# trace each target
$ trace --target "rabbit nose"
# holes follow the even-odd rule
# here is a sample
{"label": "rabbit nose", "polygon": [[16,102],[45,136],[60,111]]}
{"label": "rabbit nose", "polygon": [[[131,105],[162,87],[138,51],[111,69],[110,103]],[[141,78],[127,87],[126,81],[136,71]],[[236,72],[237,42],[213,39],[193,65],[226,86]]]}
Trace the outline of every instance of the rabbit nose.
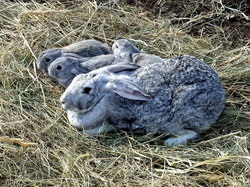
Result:
{"label": "rabbit nose", "polygon": [[65,104],[66,102],[64,97],[61,97],[60,100],[61,104]]}

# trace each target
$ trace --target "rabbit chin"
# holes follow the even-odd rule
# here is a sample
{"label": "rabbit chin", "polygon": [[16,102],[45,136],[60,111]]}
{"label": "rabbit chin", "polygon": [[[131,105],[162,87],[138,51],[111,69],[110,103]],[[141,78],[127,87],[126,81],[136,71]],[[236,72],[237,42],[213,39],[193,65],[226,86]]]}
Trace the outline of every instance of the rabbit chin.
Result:
{"label": "rabbit chin", "polygon": [[102,97],[100,98],[99,99],[99,100],[87,108],[83,108],[81,105],[81,103],[77,103],[74,105],[70,102],[66,102],[66,104],[62,104],[62,107],[66,110],[71,113],[75,113],[82,116],[85,114],[88,115],[86,114],[91,113],[92,110],[102,101],[103,97]]}
{"label": "rabbit chin", "polygon": [[68,105],[62,104],[62,107],[66,110],[69,112],[67,113],[71,112],[69,113],[83,114],[87,113],[92,110],[95,106],[96,105],[89,107],[91,108],[83,109],[79,106],[75,107],[72,107],[72,105]]}
{"label": "rabbit chin", "polygon": [[98,128],[102,126],[104,124],[100,123],[95,123],[94,121],[90,120],[89,121],[89,116],[84,113],[74,112],[76,111],[69,111],[68,109],[67,114],[67,116],[70,123],[72,125],[78,129],[84,129],[86,130]]}

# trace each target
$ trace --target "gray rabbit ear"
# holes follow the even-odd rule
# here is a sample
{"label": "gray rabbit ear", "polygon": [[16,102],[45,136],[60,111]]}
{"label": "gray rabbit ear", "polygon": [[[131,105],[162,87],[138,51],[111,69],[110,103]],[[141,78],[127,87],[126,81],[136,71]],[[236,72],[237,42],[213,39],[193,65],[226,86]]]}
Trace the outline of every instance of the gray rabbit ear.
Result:
{"label": "gray rabbit ear", "polygon": [[142,88],[137,84],[129,80],[123,79],[122,80],[118,79],[116,79],[109,81],[106,85],[106,89],[110,91],[114,92],[123,97],[128,99],[145,101],[151,100],[149,99],[152,98],[152,96],[150,95]]}
{"label": "gray rabbit ear", "polygon": [[70,69],[71,74],[76,75],[78,75],[84,73],[88,73],[88,71],[84,68],[79,65],[81,64],[78,64],[76,65]]}
{"label": "gray rabbit ear", "polygon": [[69,57],[77,58],[81,58],[81,56],[77,54],[73,53],[63,53],[62,56]]}
{"label": "gray rabbit ear", "polygon": [[134,64],[117,64],[115,65],[111,65],[107,68],[108,72],[112,73],[116,73],[127,70],[134,70],[139,68],[140,67]]}
{"label": "gray rabbit ear", "polygon": [[71,74],[75,75],[79,75],[81,73],[76,69],[78,68],[73,68],[70,70]]}

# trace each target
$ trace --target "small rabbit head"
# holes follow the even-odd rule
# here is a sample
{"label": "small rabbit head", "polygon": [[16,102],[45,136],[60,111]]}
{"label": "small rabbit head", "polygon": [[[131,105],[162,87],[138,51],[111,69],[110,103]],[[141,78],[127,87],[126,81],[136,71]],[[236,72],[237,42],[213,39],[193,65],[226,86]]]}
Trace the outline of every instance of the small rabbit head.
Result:
{"label": "small rabbit head", "polygon": [[88,70],[82,67],[81,66],[81,62],[82,62],[86,59],[82,58],[78,58],[67,56],[62,56],[64,57],[60,57],[55,60],[51,64],[48,68],[48,73],[51,78],[57,80],[57,82],[63,86],[63,87],[67,87],[71,82],[75,76],[80,74],[89,72]]}
{"label": "small rabbit head", "polygon": [[115,41],[113,45],[112,44],[112,48],[114,55],[118,56],[120,58],[125,59],[131,62],[132,60],[131,55],[135,53],[140,53],[141,51],[130,42],[126,39],[121,39],[116,41]]}
{"label": "small rabbit head", "polygon": [[37,61],[37,65],[38,69],[42,70],[47,76],[48,74],[48,68],[51,63],[57,58],[61,56],[61,49],[59,48],[52,48],[54,49],[49,49],[44,51],[41,53],[40,54]]}
{"label": "small rabbit head", "polygon": [[126,65],[118,64],[116,65],[112,65],[95,70],[89,73],[76,76],[60,98],[63,108],[67,110],[76,112],[84,114],[92,112],[95,112],[94,108],[104,108],[108,109],[110,103],[109,96],[115,93],[119,95],[124,98],[135,100],[139,100],[146,101],[152,97],[148,93],[136,83],[132,79],[130,76],[119,74],[120,72],[125,71],[134,70],[138,68],[138,66],[128,64]]}

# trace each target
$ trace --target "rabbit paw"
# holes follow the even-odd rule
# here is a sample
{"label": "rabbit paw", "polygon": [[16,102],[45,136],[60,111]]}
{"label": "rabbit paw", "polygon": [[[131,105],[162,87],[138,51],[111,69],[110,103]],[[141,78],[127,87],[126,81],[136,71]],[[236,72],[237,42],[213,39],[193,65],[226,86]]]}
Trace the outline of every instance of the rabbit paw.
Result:
{"label": "rabbit paw", "polygon": [[171,147],[179,145],[186,145],[188,141],[193,139],[197,138],[198,134],[197,132],[190,130],[183,130],[181,131],[176,134],[178,136],[176,137],[168,138],[168,139],[164,141],[164,144],[169,147]]}
{"label": "rabbit paw", "polygon": [[115,130],[115,127],[111,125],[101,125],[103,126],[92,129],[87,130],[83,130],[83,134],[85,134],[87,136],[93,136],[107,132],[114,130]]}

